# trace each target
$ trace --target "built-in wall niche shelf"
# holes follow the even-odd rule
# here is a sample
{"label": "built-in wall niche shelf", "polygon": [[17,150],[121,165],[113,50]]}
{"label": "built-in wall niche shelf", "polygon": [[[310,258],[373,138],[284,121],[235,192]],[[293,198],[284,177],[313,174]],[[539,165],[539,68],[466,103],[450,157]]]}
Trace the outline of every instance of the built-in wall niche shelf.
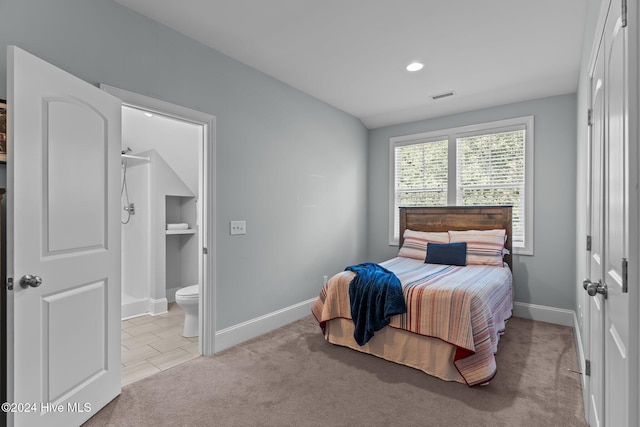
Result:
{"label": "built-in wall niche shelf", "polygon": [[195,234],[197,230],[193,229],[183,229],[181,230],[166,230],[166,235],[184,235]]}
{"label": "built-in wall niche shelf", "polygon": [[194,226],[196,219],[196,198],[191,196],[166,196],[166,226],[165,235],[180,235],[187,236],[196,234],[198,227]]}

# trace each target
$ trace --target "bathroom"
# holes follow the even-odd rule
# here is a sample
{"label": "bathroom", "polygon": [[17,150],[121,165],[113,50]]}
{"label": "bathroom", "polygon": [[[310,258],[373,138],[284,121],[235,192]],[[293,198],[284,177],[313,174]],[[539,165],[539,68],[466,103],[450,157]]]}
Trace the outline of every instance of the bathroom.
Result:
{"label": "bathroom", "polygon": [[171,304],[178,298],[178,305],[189,314],[185,316],[183,337],[199,336],[198,307],[199,285],[202,281],[203,262],[202,257],[202,233],[201,220],[203,216],[201,198],[203,175],[203,156],[204,130],[202,125],[143,109],[123,105],[122,110],[121,233],[122,239],[122,320],[133,319],[146,315],[157,316],[166,313]]}

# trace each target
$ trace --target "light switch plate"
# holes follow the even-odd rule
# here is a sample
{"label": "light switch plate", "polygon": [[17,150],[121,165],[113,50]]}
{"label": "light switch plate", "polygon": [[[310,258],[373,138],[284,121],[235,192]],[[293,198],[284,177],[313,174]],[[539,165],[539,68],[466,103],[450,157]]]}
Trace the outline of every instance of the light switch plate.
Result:
{"label": "light switch plate", "polygon": [[230,221],[230,234],[233,235],[242,235],[246,234],[246,221]]}

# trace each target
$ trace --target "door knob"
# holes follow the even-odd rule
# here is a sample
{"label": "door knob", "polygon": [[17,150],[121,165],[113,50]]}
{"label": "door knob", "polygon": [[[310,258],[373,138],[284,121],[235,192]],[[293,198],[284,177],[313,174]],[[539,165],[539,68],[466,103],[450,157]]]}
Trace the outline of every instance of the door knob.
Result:
{"label": "door knob", "polygon": [[42,278],[36,275],[28,275],[28,274],[23,276],[20,280],[20,284],[22,288],[35,287],[39,287],[42,283]]}
{"label": "door knob", "polygon": [[598,294],[602,294],[606,300],[607,297],[607,285],[602,283],[602,280],[600,279],[596,282],[592,282],[588,279],[583,280],[583,286],[587,292],[590,296],[594,296]]}

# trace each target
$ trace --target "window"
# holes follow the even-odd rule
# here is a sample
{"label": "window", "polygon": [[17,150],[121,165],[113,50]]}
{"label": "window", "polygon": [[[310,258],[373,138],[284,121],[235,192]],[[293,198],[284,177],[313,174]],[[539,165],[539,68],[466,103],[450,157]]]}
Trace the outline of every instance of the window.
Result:
{"label": "window", "polygon": [[399,235],[399,206],[490,205],[513,205],[513,247],[516,254],[533,254],[533,116],[526,117],[413,135],[390,138],[390,167],[391,173],[390,206],[391,211],[389,231],[390,244],[397,244]]}

